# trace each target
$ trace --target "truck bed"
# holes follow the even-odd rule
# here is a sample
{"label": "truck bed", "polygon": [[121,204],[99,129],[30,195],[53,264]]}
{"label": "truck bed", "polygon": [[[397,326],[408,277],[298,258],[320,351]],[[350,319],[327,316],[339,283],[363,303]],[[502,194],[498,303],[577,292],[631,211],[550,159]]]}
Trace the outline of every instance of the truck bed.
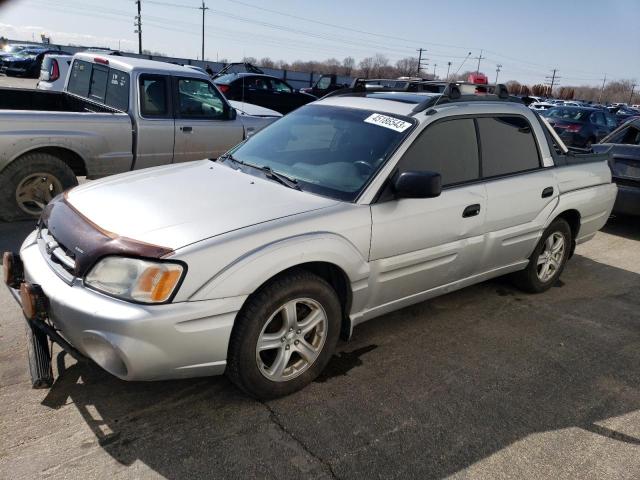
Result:
{"label": "truck bed", "polygon": [[118,111],[109,107],[88,101],[65,92],[56,91],[52,92],[39,90],[12,88],[0,88],[0,110],[19,110],[40,111],[63,112],[81,112],[114,113]]}

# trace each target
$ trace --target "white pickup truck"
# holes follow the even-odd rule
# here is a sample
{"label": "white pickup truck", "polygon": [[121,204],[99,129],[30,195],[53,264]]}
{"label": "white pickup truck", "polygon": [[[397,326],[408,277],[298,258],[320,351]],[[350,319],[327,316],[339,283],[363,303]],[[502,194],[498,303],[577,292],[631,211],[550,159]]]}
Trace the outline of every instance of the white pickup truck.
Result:
{"label": "white pickup truck", "polygon": [[250,135],[282,116],[277,112],[253,105],[228,101],[211,82],[208,76],[193,69],[167,63],[86,52],[77,54],[73,58],[63,92],[0,88],[0,220],[8,221],[39,216],[46,202],[62,191],[77,184],[76,176],[95,178],[136,169],[207,158],[215,158]]}

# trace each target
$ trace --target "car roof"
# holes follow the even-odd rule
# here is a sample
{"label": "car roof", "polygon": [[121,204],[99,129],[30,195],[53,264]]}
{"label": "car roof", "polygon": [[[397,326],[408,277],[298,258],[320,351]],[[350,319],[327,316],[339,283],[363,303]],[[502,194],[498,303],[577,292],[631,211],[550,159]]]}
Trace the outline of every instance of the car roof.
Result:
{"label": "car roof", "polygon": [[74,55],[74,58],[93,63],[95,58],[100,58],[108,61],[110,67],[113,67],[126,72],[132,72],[136,70],[142,70],[145,72],[156,72],[164,74],[171,74],[179,76],[189,76],[203,78],[208,78],[208,76],[194,69],[183,66],[170,63],[151,60],[131,57],[118,56],[101,54],[101,52],[82,52]]}
{"label": "car roof", "polygon": [[[415,114],[414,109],[425,100],[438,97],[442,94],[427,92],[395,92],[373,91],[357,94],[332,95],[323,98],[313,103],[315,105],[326,105],[369,110],[406,116],[412,115],[420,121],[424,121],[429,115]],[[531,110],[523,104],[509,101],[498,101],[489,99],[485,101],[466,101],[462,100],[452,103],[444,102],[428,109],[438,111],[442,109],[463,106],[472,104],[477,107],[484,108],[488,106],[487,110],[493,109],[500,113],[507,111],[519,112],[528,115]]]}
{"label": "car roof", "polygon": [[[224,74],[221,76],[214,79],[214,83],[215,82],[224,77],[233,76],[237,78],[250,77],[257,77],[273,79],[284,81],[272,75],[254,73],[250,72],[230,72]],[[234,81],[235,80],[229,80]]]}

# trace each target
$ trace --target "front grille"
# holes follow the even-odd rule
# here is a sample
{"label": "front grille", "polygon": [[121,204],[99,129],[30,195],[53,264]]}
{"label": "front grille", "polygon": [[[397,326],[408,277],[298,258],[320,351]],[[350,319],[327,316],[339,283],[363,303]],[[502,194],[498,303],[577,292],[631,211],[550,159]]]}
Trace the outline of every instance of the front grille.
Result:
{"label": "front grille", "polygon": [[69,275],[63,275],[68,278],[70,274],[72,278],[75,272],[76,262],[75,255],[63,245],[59,243],[46,227],[40,228],[38,237],[40,246],[43,254],[51,266],[60,273],[60,268]]}

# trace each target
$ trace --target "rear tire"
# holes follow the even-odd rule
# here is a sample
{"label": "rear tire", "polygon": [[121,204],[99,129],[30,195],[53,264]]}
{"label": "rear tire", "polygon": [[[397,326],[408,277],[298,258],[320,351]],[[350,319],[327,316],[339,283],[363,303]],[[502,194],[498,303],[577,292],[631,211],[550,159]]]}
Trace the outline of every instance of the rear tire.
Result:
{"label": "rear tire", "polygon": [[305,270],[296,270],[270,281],[249,297],[236,319],[230,339],[226,373],[232,382],[250,396],[260,399],[268,399],[285,396],[301,389],[314,380],[323,370],[333,354],[339,335],[341,323],[341,307],[334,289],[323,279]]}
{"label": "rear tire", "polygon": [[32,152],[24,155],[11,163],[0,172],[0,220],[7,221],[12,221],[28,219],[38,219],[45,205],[54,197],[65,190],[78,184],[75,174],[67,164],[56,156],[42,152]]}
{"label": "rear tire", "polygon": [[39,389],[50,388],[53,383],[53,374],[51,364],[51,352],[47,335],[37,329],[33,328],[26,323],[27,348],[29,368],[32,386],[35,389]]}
{"label": "rear tire", "polygon": [[532,293],[540,293],[545,291],[555,284],[562,273],[570,254],[572,245],[572,236],[569,224],[563,218],[558,218],[551,223],[544,232],[538,244],[529,259],[529,263],[525,269],[512,275],[514,282],[520,289]]}

